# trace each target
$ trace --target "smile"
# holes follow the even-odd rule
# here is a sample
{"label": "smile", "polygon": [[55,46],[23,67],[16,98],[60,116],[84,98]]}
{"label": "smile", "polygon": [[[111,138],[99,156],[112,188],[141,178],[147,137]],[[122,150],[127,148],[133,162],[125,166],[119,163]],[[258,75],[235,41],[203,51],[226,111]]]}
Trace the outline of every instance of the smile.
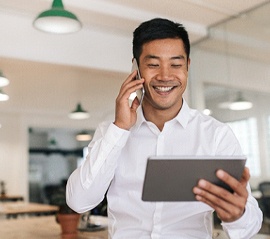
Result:
{"label": "smile", "polygon": [[158,91],[164,92],[168,92],[172,90],[174,87],[166,87],[154,86],[154,89]]}

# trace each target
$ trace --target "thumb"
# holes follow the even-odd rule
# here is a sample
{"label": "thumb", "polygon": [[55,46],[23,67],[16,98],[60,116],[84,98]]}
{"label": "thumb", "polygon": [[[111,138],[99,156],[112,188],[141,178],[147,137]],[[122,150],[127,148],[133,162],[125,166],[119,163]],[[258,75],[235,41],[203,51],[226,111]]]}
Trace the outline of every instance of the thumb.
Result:
{"label": "thumb", "polygon": [[246,167],[245,167],[241,177],[240,182],[241,183],[246,186],[248,181],[249,181],[250,177],[249,169]]}
{"label": "thumb", "polygon": [[140,103],[137,97],[136,96],[131,105],[131,109],[135,110],[135,112],[140,105]]}

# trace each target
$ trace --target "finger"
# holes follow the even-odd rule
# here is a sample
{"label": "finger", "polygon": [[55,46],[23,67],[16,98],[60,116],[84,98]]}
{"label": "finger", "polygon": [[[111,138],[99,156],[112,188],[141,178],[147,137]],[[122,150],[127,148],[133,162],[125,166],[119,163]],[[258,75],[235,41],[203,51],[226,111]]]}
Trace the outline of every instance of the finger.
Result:
{"label": "finger", "polygon": [[126,89],[128,84],[133,81],[134,81],[134,80],[136,76],[135,70],[134,72],[132,72],[122,84],[120,88],[119,95],[120,95],[124,94],[122,93],[126,91],[125,89]]}
{"label": "finger", "polygon": [[143,87],[143,84],[140,82],[143,82],[143,80],[141,81],[131,82],[128,84],[124,86],[122,86],[116,99],[117,102],[124,100],[126,102],[128,102],[130,95]]}
{"label": "finger", "polygon": [[199,201],[203,202],[207,204],[216,211],[217,215],[221,220],[225,222],[226,221],[230,221],[230,213],[229,206],[224,207],[220,207],[220,206],[207,199],[202,197],[203,196],[196,195],[196,199]]}
{"label": "finger", "polygon": [[122,89],[121,90],[119,93],[118,98],[117,96],[116,102],[120,103],[120,101],[121,103],[123,99],[125,103],[128,104],[130,96],[130,95],[143,87],[143,84],[138,82],[139,83],[135,83],[135,86],[133,83],[128,85]]}
{"label": "finger", "polygon": [[215,210],[218,216],[222,221],[227,222],[234,221],[242,216],[244,212],[245,208],[245,203],[244,203],[240,205],[234,205],[226,201],[220,200],[219,198],[213,199],[212,199],[208,197],[204,197],[200,195],[196,195],[196,199],[207,204]]}
{"label": "finger", "polygon": [[122,85],[120,89],[120,91],[118,96],[121,98],[125,95],[125,98],[129,98],[130,94],[143,87],[143,85],[144,79],[135,80],[132,78],[132,74],[131,74]]}
{"label": "finger", "polygon": [[246,167],[245,167],[242,175],[240,181],[242,184],[246,186],[248,181],[249,181],[250,177],[250,173],[248,168]]}
{"label": "finger", "polygon": [[138,98],[136,97],[135,97],[131,105],[131,109],[135,110],[136,111],[140,104],[140,102]]}
{"label": "finger", "polygon": [[238,218],[243,214],[245,207],[246,202],[246,198],[235,195],[224,189],[220,187],[210,183],[205,180],[200,180],[197,187],[194,188],[193,191],[196,195],[196,199],[207,204],[217,211],[218,214],[223,221],[227,221]]}
{"label": "finger", "polygon": [[229,213],[230,209],[229,211],[229,206],[226,205],[226,206],[221,207],[221,205],[213,202],[213,201],[210,200],[206,197],[204,197],[200,195],[196,195],[195,198],[199,201],[203,202],[207,204],[211,207],[218,213],[218,212],[224,215],[228,213]]}
{"label": "finger", "polygon": [[218,205],[222,203],[221,200],[229,202],[233,200],[234,195],[227,190],[220,187],[209,182],[205,180],[201,179],[198,183],[198,186],[194,188],[194,193],[204,198],[208,201],[211,201]]}
{"label": "finger", "polygon": [[242,210],[246,203],[248,194],[246,188],[244,188],[245,194],[244,192],[242,196],[237,193],[232,193],[227,190],[223,188],[213,184],[205,180],[200,180],[198,183],[197,190],[195,186],[195,194],[197,194],[201,196],[207,200],[212,202],[217,205],[221,207],[225,210],[228,205],[225,203],[228,203],[241,209]]}
{"label": "finger", "polygon": [[127,85],[125,84],[129,84],[128,83],[135,80],[136,79],[137,71],[138,70],[134,70],[134,71],[130,73],[126,80],[124,81],[122,85],[123,87]]}
{"label": "finger", "polygon": [[216,174],[219,179],[221,180],[231,188],[234,192],[240,196],[247,197],[247,191],[246,189],[247,181],[243,182],[245,181],[241,182],[239,181],[230,175],[226,172],[222,170],[218,170]]}

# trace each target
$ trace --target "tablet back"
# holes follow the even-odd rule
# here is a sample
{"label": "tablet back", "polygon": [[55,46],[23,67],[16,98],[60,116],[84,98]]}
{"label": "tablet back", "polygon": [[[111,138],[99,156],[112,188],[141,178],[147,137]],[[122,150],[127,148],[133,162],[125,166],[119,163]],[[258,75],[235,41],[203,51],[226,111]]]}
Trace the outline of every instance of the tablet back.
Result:
{"label": "tablet back", "polygon": [[217,178],[215,174],[218,169],[222,169],[237,179],[240,179],[245,166],[246,158],[242,156],[224,157],[178,157],[174,156],[170,157],[158,157],[156,156],[148,158],[143,187],[142,198],[143,201],[196,201],[195,197],[192,191],[193,187],[196,186],[199,179],[204,179],[223,187],[232,192],[232,190],[225,184]]}

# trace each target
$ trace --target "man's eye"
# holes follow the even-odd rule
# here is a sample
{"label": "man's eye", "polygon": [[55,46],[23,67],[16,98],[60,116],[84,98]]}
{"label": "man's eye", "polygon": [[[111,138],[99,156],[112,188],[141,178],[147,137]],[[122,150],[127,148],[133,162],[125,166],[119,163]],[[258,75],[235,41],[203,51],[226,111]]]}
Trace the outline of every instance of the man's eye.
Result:
{"label": "man's eye", "polygon": [[148,64],[148,67],[151,68],[156,68],[160,65],[156,64]]}
{"label": "man's eye", "polygon": [[171,66],[174,68],[179,68],[183,65],[179,64],[172,64]]}

